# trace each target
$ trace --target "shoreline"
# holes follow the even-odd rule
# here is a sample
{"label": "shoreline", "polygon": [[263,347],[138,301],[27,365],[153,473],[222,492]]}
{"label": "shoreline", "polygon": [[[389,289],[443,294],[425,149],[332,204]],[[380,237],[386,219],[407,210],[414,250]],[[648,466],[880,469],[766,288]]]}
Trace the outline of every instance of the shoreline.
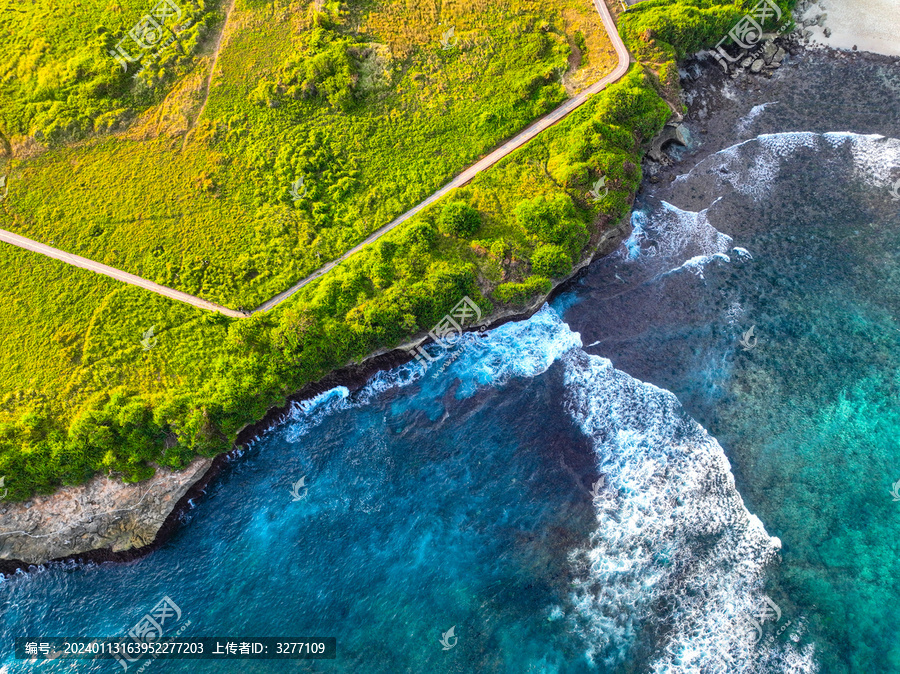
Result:
{"label": "shoreline", "polygon": [[[143,546],[116,551],[110,548],[98,548],[37,562],[29,562],[16,559],[0,559],[0,576],[12,575],[50,564],[79,564],[128,563],[145,557],[165,545],[182,526],[182,518],[206,496],[208,488],[223,475],[230,465],[244,455],[248,444],[286,421],[293,407],[297,404],[339,386],[347,387],[352,393],[361,390],[377,372],[394,368],[414,360],[411,348],[429,341],[426,334],[393,348],[374,352],[358,363],[346,365],[330,372],[318,381],[308,383],[287,397],[283,405],[271,407],[261,419],[246,426],[239,431],[233,449],[214,457],[203,475],[186,490],[166,516],[151,542]],[[506,323],[528,319],[579,280],[592,262],[609,254],[630,234],[631,210],[613,227],[599,234],[592,253],[574,267],[568,276],[556,282],[549,292],[520,309],[500,309],[485,323],[486,327],[468,327],[464,332],[494,329]]]}
{"label": "shoreline", "polygon": [[[208,488],[220,478],[231,464],[243,456],[249,443],[286,421],[294,405],[338,386],[345,386],[352,392],[358,391],[379,371],[391,369],[413,360],[411,349],[428,341],[427,335],[421,335],[393,348],[375,351],[358,363],[349,363],[330,372],[319,380],[305,385],[287,397],[282,405],[270,407],[260,419],[243,427],[238,433],[232,449],[213,458],[203,475],[187,489],[167,514],[151,542],[145,545],[116,551],[110,548],[90,549],[68,555],[51,557],[41,562],[30,562],[17,559],[0,559],[0,575],[7,575],[48,564],[126,563],[145,557],[166,544],[179,529],[184,516],[207,495]],[[583,275],[593,262],[611,253],[630,234],[631,209],[628,214],[608,229],[595,233],[590,245],[592,251],[564,278],[556,281],[548,293],[520,308],[500,308],[485,321],[486,329],[493,329],[510,322],[528,319],[544,305],[572,287]],[[644,172],[642,183],[631,197],[632,207],[646,184],[674,179],[682,159],[660,163],[652,162],[646,153],[642,162]],[[702,52],[681,61],[680,65],[706,61],[710,70],[708,84],[721,84],[730,78],[728,74],[719,72],[719,66],[702,56]],[[821,52],[821,48],[810,48],[800,44],[794,33],[781,38],[791,44],[791,50]],[[827,49],[828,58],[843,58],[848,55],[841,50]],[[852,52],[857,58],[870,56],[876,60],[884,59],[886,55]],[[647,149],[672,127],[668,126],[646,144]],[[696,119],[684,119],[694,125],[705,124]],[[472,326],[464,332],[474,332],[483,328]],[[600,219],[597,225],[613,224]],[[751,78],[760,76],[746,73]],[[676,116],[670,122],[678,121]]]}
{"label": "shoreline", "polygon": [[[427,335],[421,335],[393,348],[375,351],[358,363],[349,363],[330,372],[317,381],[308,383],[287,397],[282,405],[270,407],[260,419],[243,427],[238,433],[232,450],[214,457],[203,475],[187,489],[165,516],[154,537],[148,544],[115,551],[111,548],[88,549],[68,555],[52,557],[40,562],[30,562],[17,559],[0,559],[0,574],[8,574],[53,563],[70,563],[83,564],[111,562],[127,563],[146,556],[166,544],[180,527],[185,514],[204,498],[210,486],[226,472],[228,466],[243,456],[249,443],[286,421],[295,404],[342,385],[354,393],[363,387],[377,372],[394,368],[414,359],[412,349],[428,341]],[[600,216],[595,225],[606,229],[595,232],[589,245],[590,251],[565,278],[556,281],[548,293],[519,308],[500,307],[484,323],[487,327],[469,327],[466,332],[493,329],[509,322],[528,319],[544,305],[572,287],[578,281],[593,262],[611,253],[629,235],[633,205],[646,184],[658,182],[662,176],[671,177],[680,161],[651,162],[646,151],[642,161],[644,169],[642,182],[631,196],[632,207],[616,224]],[[644,145],[648,152],[663,135],[672,131],[672,127],[667,125]],[[670,117],[668,125],[682,121],[677,114]],[[681,64],[699,56],[694,54]],[[711,63],[709,68],[719,67]]]}

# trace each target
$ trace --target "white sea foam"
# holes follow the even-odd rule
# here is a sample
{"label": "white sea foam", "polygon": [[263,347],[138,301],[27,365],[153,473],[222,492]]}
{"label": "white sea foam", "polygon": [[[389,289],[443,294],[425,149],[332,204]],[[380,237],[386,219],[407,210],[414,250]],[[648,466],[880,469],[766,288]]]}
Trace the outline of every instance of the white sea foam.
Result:
{"label": "white sea foam", "polygon": [[[674,395],[616,370],[608,360],[575,350],[565,356],[569,412],[594,444],[606,488],[597,500],[597,525],[590,547],[572,554],[575,567],[590,569],[585,578],[576,583],[572,598],[577,610],[570,620],[589,645],[587,656],[610,667],[625,659],[639,629],[655,621],[663,642],[650,671],[669,674],[719,672],[816,672],[813,648],[801,651],[779,646],[756,648],[746,641],[740,626],[742,617],[762,600],[762,572],[781,546],[777,538],[768,537],[759,519],[747,511],[735,487],[728,460],[719,444],[683,411]],[[667,607],[661,624],[659,606]]]}
{"label": "white sea foam", "polygon": [[336,411],[351,408],[349,388],[342,386],[338,386],[321,393],[309,399],[291,403],[285,419],[274,428],[283,428],[286,421],[285,438],[287,442],[296,442],[313,427],[319,424]]}
{"label": "white sea foam", "polygon": [[881,187],[892,184],[900,167],[900,140],[877,135],[864,135],[845,132],[837,133],[788,132],[776,134],[765,134],[722,150],[708,157],[694,167],[689,174],[714,174],[720,185],[729,184],[739,193],[750,196],[757,201],[768,197],[787,160],[801,148],[807,148],[819,151],[842,148],[847,148],[852,154],[857,177],[874,186]]}
{"label": "white sea foam", "polygon": [[752,108],[749,113],[740,119],[736,124],[737,128],[738,134],[742,134],[746,132],[752,124],[765,110],[769,106],[777,104],[778,100],[757,105]]}
{"label": "white sea foam", "polygon": [[344,386],[338,386],[315,396],[309,399],[301,401],[296,404],[299,409],[307,415],[317,408],[327,404],[330,401],[346,399],[349,395],[349,389]]}
{"label": "white sea foam", "polygon": [[848,146],[851,151],[858,177],[866,178],[869,183],[878,187],[890,186],[893,182],[892,178],[900,169],[900,140],[889,138],[875,134],[869,135],[864,135],[849,133],[824,133],[823,138],[834,147],[844,147]]}
{"label": "white sea foam", "polygon": [[[375,396],[391,389],[404,387],[420,379],[424,373],[420,365],[414,361],[412,361],[392,370],[383,370],[378,372],[368,381],[364,387],[353,395],[353,402],[355,406],[366,404]],[[466,333],[463,337],[464,341],[477,339],[472,333]]]}
{"label": "white sea foam", "polygon": [[709,255],[695,256],[687,260],[678,267],[665,273],[664,275],[674,273],[682,270],[686,270],[691,272],[704,279],[704,268],[711,262],[715,260],[730,262],[731,258],[724,253],[717,253],[714,255]]}
{"label": "white sea foam", "polygon": [[286,421],[285,436],[286,442],[296,442],[312,428],[317,426],[334,413],[360,407],[369,403],[373,397],[393,388],[403,387],[421,378],[424,373],[414,361],[392,370],[379,371],[359,390],[352,394],[346,386],[337,386],[306,400],[292,403],[284,421],[275,428],[281,428]]}
{"label": "white sea foam", "polygon": [[[772,186],[779,176],[783,160],[801,148],[815,148],[820,141],[820,135],[810,132],[792,132],[777,134],[765,134],[717,152],[695,166],[690,173],[714,173],[721,183],[728,183],[738,192],[760,200],[769,194]],[[748,153],[753,155],[748,158]]]}
{"label": "white sea foam", "polygon": [[631,216],[632,231],[628,238],[623,242],[625,253],[628,259],[637,259],[641,254],[641,244],[647,237],[646,233],[647,215],[644,211],[634,210]]}
{"label": "white sea foam", "polygon": [[535,377],[546,371],[561,355],[574,348],[583,346],[580,335],[568,329],[560,329],[563,325],[559,315],[546,303],[529,321],[507,323],[479,338],[478,342],[467,355],[465,362],[453,370],[453,374],[460,382],[458,395],[462,397],[473,394],[479,386],[491,385],[496,386],[504,384],[513,377]]}
{"label": "white sea foam", "polygon": [[650,256],[657,256],[671,262],[685,261],[693,257],[704,256],[711,256],[729,251],[733,242],[732,238],[713,227],[708,220],[708,208],[698,212],[683,210],[663,200],[659,211],[653,213],[654,246],[650,249],[642,248],[642,243],[649,240],[647,214],[636,210],[632,218],[633,231],[624,244],[625,253],[628,259]]}

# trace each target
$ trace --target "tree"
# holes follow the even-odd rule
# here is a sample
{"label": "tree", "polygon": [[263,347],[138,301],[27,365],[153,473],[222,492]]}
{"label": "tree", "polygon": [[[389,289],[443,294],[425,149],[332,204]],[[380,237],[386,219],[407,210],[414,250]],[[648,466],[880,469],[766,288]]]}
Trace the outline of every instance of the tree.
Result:
{"label": "tree", "polygon": [[567,194],[558,194],[551,198],[542,196],[520,202],[515,211],[516,218],[520,226],[540,244],[553,244],[564,247],[572,258],[576,257],[589,238],[585,225],[579,220],[572,199]]}
{"label": "tree", "polygon": [[438,224],[441,233],[462,237],[470,237],[478,230],[481,224],[481,217],[477,210],[464,201],[453,201],[445,204],[439,217]]}

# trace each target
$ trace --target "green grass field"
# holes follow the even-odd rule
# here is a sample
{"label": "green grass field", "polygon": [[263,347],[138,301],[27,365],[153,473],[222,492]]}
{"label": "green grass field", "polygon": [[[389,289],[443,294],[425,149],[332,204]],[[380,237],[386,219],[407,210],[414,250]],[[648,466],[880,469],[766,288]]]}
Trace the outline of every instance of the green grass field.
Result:
{"label": "green grass field", "polygon": [[[542,4],[517,0],[507,5],[466,2],[441,16],[438,5],[422,5],[412,12],[399,3],[323,4],[238,2],[226,28],[206,106],[197,121],[211,58],[197,46],[196,70],[180,78],[154,75],[153,94],[168,97],[148,109],[140,106],[143,83],[134,83],[129,114],[139,115],[129,129],[69,144],[53,144],[33,157],[14,162],[4,228],[231,307],[253,307],[292,284],[411,207],[494,146],[566,99],[568,87],[598,78],[614,67],[614,55],[597,13],[588,1],[560,0]],[[295,203],[290,194],[291,184],[302,177],[307,194]],[[440,41],[451,25],[455,31],[446,50]],[[70,33],[77,32],[69,21],[70,48],[81,53]],[[10,86],[8,97],[22,96],[19,88]],[[107,56],[106,69],[119,67]]]}

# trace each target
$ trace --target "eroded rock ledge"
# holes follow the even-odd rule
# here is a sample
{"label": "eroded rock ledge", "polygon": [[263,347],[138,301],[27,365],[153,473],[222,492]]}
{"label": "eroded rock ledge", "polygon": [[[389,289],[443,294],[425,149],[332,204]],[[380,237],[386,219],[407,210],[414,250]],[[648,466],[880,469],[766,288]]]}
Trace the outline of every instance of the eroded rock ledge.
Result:
{"label": "eroded rock ledge", "polygon": [[52,495],[35,497],[25,502],[0,502],[0,561],[39,564],[48,561],[100,550],[116,553],[148,546],[154,542],[167,519],[183,496],[210,471],[214,459],[197,458],[183,472],[159,468],[153,478],[139,483],[127,484],[101,475],[82,485],[62,488]]}

